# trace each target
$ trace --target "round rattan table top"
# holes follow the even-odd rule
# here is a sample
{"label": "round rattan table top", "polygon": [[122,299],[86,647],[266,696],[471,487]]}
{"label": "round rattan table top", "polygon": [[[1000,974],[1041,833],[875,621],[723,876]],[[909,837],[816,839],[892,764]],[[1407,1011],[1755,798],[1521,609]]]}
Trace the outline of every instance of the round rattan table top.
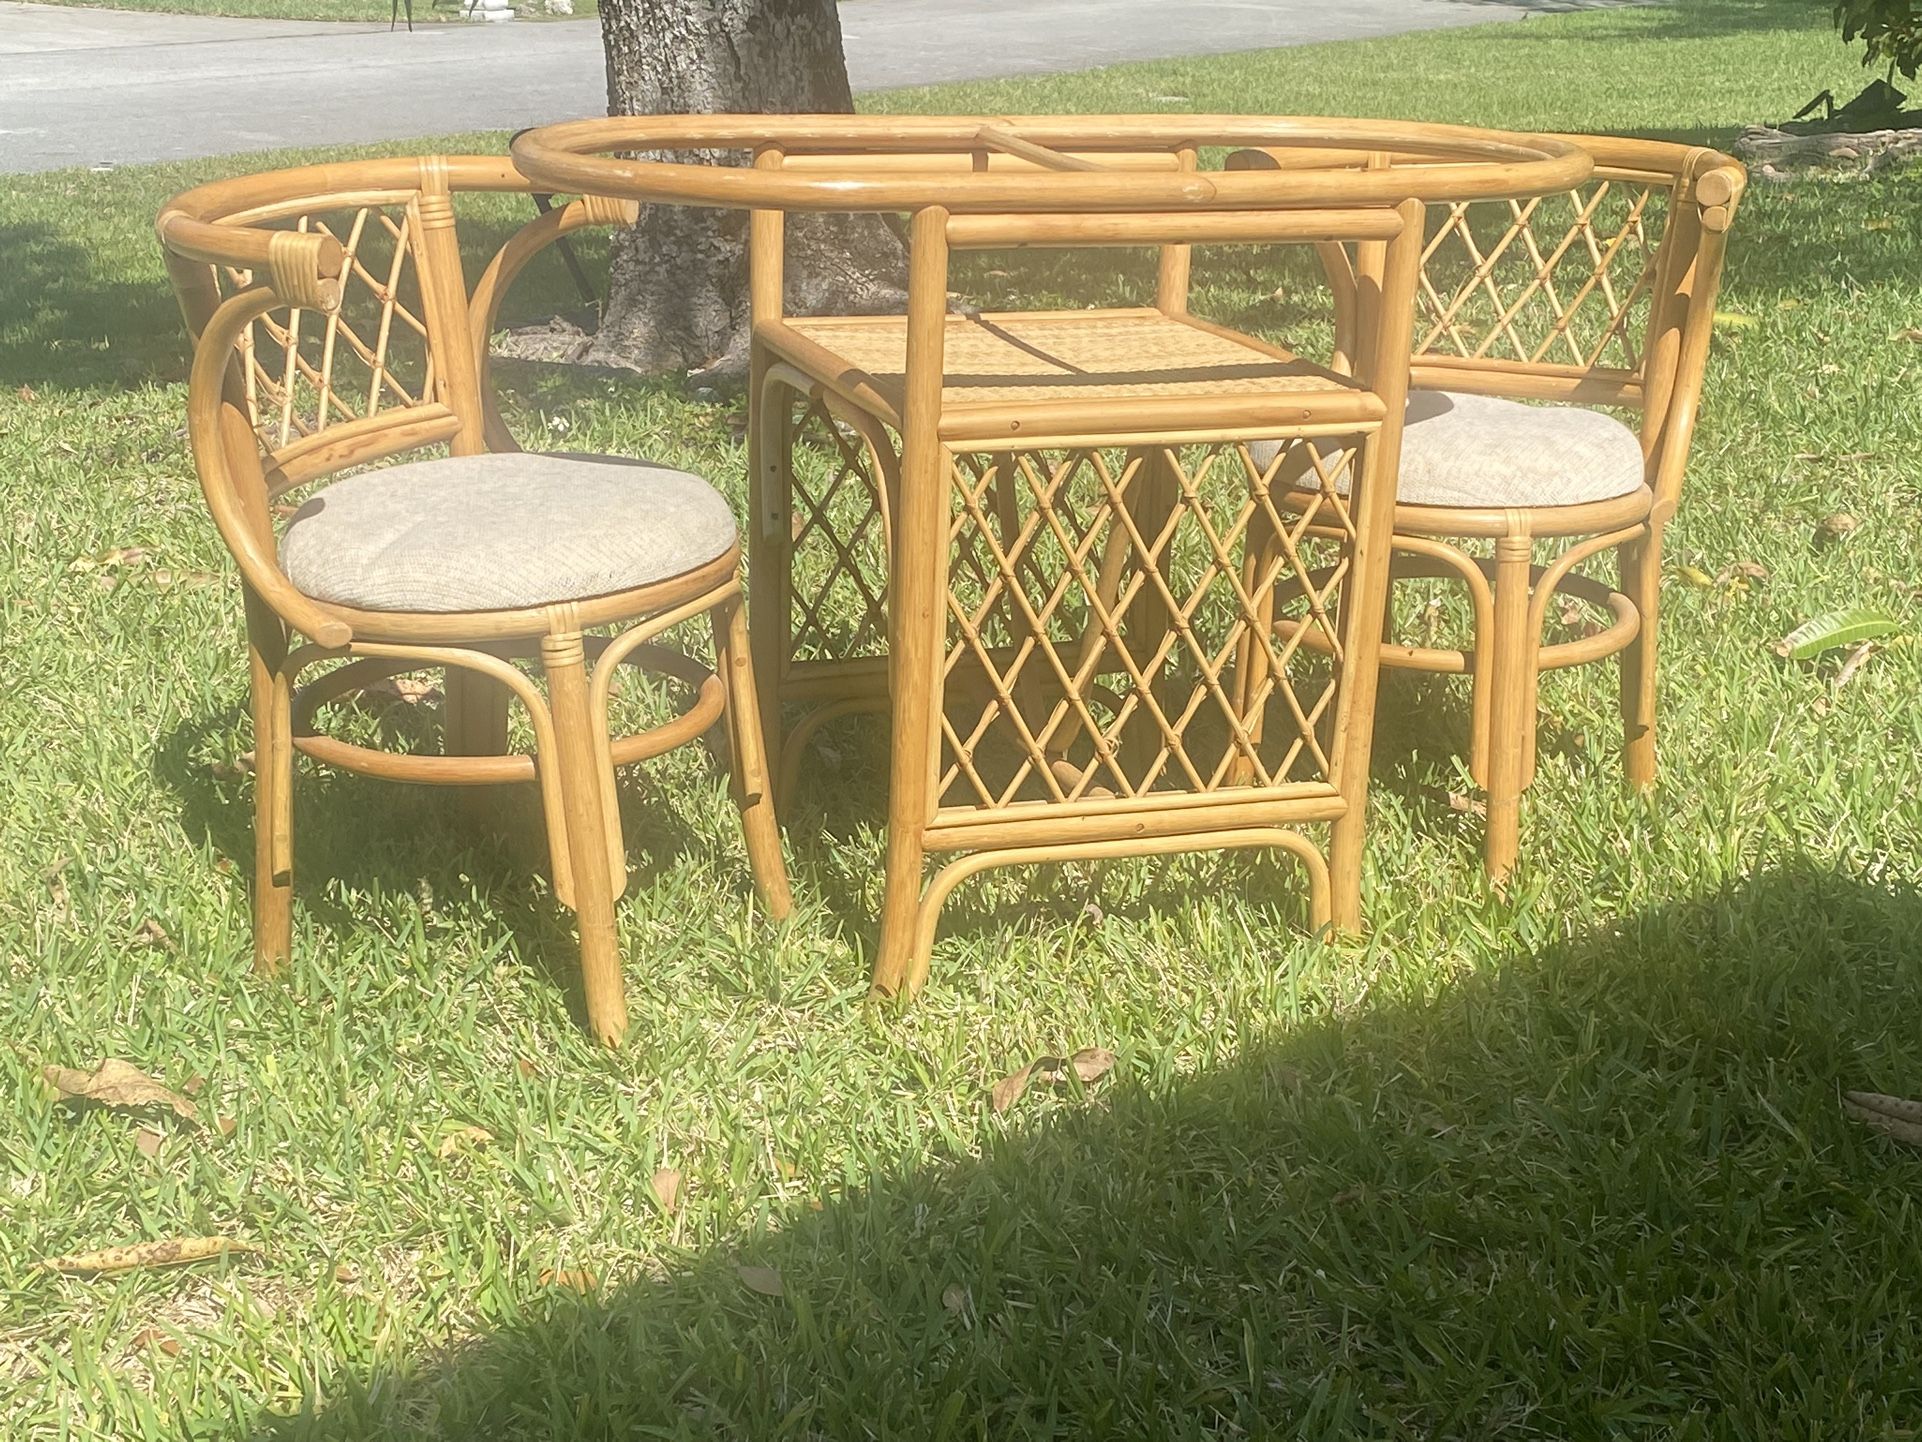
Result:
{"label": "round rattan table top", "polygon": [[[1135,211],[1240,210],[1393,205],[1409,199],[1442,202],[1542,194],[1569,189],[1589,178],[1593,163],[1585,149],[1565,138],[1415,122],[1332,118],[1178,114],[1020,117],[720,114],[597,118],[558,123],[525,132],[511,146],[516,165],[534,182],[560,192],[732,208],[814,211],[899,211],[938,205],[953,211]],[[1212,148],[1267,150],[1282,157],[1278,169],[1198,170],[1196,152]],[[753,165],[699,163],[686,153],[744,152],[757,158]]]}

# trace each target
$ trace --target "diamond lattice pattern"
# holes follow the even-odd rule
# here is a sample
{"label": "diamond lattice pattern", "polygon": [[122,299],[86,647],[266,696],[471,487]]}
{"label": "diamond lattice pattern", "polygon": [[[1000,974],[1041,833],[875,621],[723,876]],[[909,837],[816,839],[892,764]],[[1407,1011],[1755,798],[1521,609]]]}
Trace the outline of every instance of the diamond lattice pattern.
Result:
{"label": "diamond lattice pattern", "polygon": [[799,661],[884,655],[887,636],[885,600],[888,525],[876,451],[856,428],[832,414],[820,399],[800,401],[788,417],[789,435],[784,448],[790,467],[791,541],[790,604],[790,655]]}
{"label": "diamond lattice pattern", "polygon": [[[341,242],[346,255],[340,310],[330,315],[290,308],[270,311],[254,323],[241,346],[248,406],[258,435],[269,450],[342,423],[432,399],[434,386],[432,357],[422,316],[410,215],[403,207],[370,207],[304,216],[286,222],[290,228],[329,234]],[[252,284],[252,272],[234,269],[225,278],[235,291]]]}
{"label": "diamond lattice pattern", "polygon": [[1604,178],[1575,191],[1522,200],[1464,202],[1438,209],[1439,223],[1427,242],[1420,285],[1416,353],[1639,371],[1655,273],[1656,249],[1671,199],[1669,189]]}
{"label": "diamond lattice pattern", "polygon": [[[998,808],[1025,801],[1060,802],[1332,780],[1325,723],[1335,699],[1342,652],[1335,610],[1354,530],[1345,490],[1357,449],[1327,439],[1288,445],[1269,467],[1258,467],[1244,444],[955,455],[951,467],[952,511],[944,713],[938,787],[944,806]],[[1280,638],[1272,625],[1278,594],[1327,638],[1333,661],[1300,650],[1300,635]]]}

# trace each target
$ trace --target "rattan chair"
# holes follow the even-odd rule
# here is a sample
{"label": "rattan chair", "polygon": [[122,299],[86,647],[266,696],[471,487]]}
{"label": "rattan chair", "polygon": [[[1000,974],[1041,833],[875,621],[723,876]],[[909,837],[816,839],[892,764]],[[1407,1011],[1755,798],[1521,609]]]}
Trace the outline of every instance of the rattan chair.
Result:
{"label": "rattan chair", "polygon": [[[1457,578],[1467,589],[1474,621],[1471,647],[1455,649],[1386,637],[1381,665],[1472,677],[1469,771],[1486,795],[1485,870],[1499,882],[1519,856],[1519,801],[1535,773],[1539,673],[1620,655],[1626,778],[1644,788],[1656,777],[1656,673],[1663,532],[1675,512],[1699,401],[1726,236],[1746,178],[1741,165],[1715,151],[1661,142],[1579,136],[1597,162],[1592,180],[1573,192],[1534,200],[1466,202],[1436,209],[1425,248],[1395,524],[1396,576]],[[1336,369],[1365,327],[1366,296],[1358,295],[1348,254],[1330,245],[1321,249],[1337,310]],[[1232,167],[1290,167],[1346,158],[1244,150]],[[1619,561],[1615,585],[1581,574],[1578,565],[1611,549]],[[1549,607],[1573,602],[1571,635],[1546,643]],[[1281,622],[1316,647],[1315,628]],[[1608,412],[1638,416],[1635,429]]]}
{"label": "rattan chair", "polygon": [[[511,238],[468,296],[455,231],[454,194],[531,188],[504,158],[431,157],[312,167],[218,182],[175,197],[157,224],[195,347],[188,400],[190,442],[207,503],[242,575],[256,745],[254,943],[257,967],[276,969],[290,953],[294,753],[387,779],[460,786],[538,782],[557,899],[577,914],[588,1025],[611,1045],[627,1026],[613,906],[627,879],[613,768],[694,740],[724,719],[751,869],[768,913],[782,917],[790,907],[760,736],[738,575],[739,544],[729,505],[700,477],[620,457],[522,454],[499,417],[487,381],[487,343],[503,294],[533,255],[573,229],[632,220],[633,207],[582,199],[540,217]],[[390,676],[431,668],[445,671],[442,754],[406,754],[322,733],[317,711]],[[635,735],[609,736],[609,690],[622,663],[679,679],[692,697],[678,716]],[[706,616],[717,656],[713,670],[654,638]],[[533,732],[529,753],[510,747],[510,704],[519,701]]]}

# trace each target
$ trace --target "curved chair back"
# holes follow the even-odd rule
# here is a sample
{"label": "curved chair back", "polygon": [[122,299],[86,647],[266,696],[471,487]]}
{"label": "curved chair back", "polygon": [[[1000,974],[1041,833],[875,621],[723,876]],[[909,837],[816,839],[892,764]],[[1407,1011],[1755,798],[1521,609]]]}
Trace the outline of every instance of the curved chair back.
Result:
{"label": "curved chair back", "polygon": [[[1659,521],[1673,512],[1693,427],[1728,231],[1747,176],[1740,163],[1712,149],[1648,140],[1568,134],[1596,159],[1592,178],[1570,191],[1529,199],[1469,200],[1433,207],[1423,259],[1411,375],[1415,387],[1612,406],[1636,410]],[[1339,248],[1322,247],[1323,262],[1336,297],[1338,362],[1360,323],[1352,260]],[[1240,151],[1228,161],[1234,169],[1356,162],[1300,152]],[[1420,156],[1385,154],[1367,162],[1379,167],[1423,163]]]}
{"label": "curved chair back", "polygon": [[195,348],[188,402],[189,434],[206,500],[247,584],[290,624],[329,645],[346,641],[344,624],[286,582],[275,555],[274,504],[288,492],[343,470],[436,445],[460,456],[513,447],[484,386],[487,338],[507,284],[540,248],[581,225],[619,219],[618,208],[577,202],[530,222],[497,254],[470,303],[455,226],[454,199],[459,192],[530,192],[531,186],[507,158],[428,156],[304,167],[209,184],[174,197],[157,218],[158,235]]}

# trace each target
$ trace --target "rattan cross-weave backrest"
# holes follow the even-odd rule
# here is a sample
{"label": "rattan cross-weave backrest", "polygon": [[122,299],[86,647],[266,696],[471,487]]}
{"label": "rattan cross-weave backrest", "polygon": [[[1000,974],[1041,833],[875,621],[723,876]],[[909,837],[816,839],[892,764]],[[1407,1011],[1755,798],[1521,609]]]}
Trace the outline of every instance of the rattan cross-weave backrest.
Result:
{"label": "rattan cross-weave backrest", "polygon": [[[1421,387],[1625,407],[1642,412],[1644,449],[1656,490],[1673,505],[1699,389],[1728,229],[1746,174],[1731,158],[1701,147],[1604,136],[1566,136],[1594,155],[1592,177],[1570,190],[1536,197],[1462,200],[1431,206],[1420,277],[1411,381]],[[1350,258],[1337,248],[1322,248],[1345,334],[1356,326]],[[1278,151],[1242,151],[1228,162],[1237,169],[1355,162],[1352,158]],[[1418,156],[1377,155],[1377,168],[1425,163]]]}
{"label": "rattan cross-weave backrest", "polygon": [[[469,455],[487,449],[488,419],[480,390],[479,354],[455,229],[454,198],[458,191],[526,191],[529,185],[505,158],[422,157],[306,167],[216,182],[175,196],[156,225],[195,348],[188,403],[189,434],[204,495],[248,585],[297,628],[322,639],[342,633],[341,624],[292,589],[278,569],[274,541],[274,501],[285,493],[336,472],[431,446]],[[498,261],[490,275],[499,283],[510,277]],[[496,284],[486,314],[499,302]]]}

